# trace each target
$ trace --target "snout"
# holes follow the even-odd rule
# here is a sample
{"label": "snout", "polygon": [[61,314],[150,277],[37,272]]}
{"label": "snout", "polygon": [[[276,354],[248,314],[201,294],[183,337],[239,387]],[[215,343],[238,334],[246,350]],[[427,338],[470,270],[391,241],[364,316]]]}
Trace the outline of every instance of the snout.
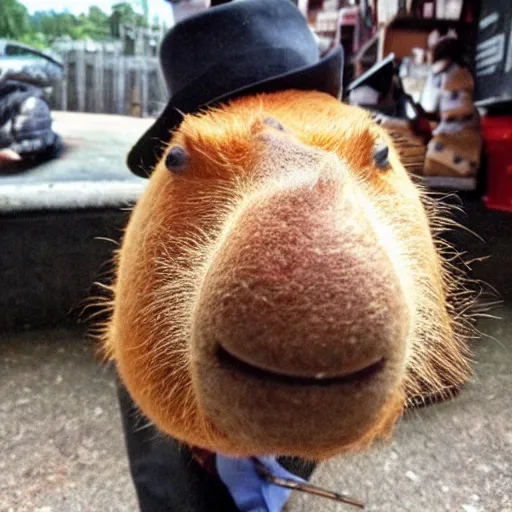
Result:
{"label": "snout", "polygon": [[354,442],[381,419],[382,410],[396,395],[403,372],[405,347],[409,328],[409,312],[396,267],[351,186],[343,181],[343,172],[326,172],[290,180],[267,195],[257,195],[238,212],[212,260],[201,288],[193,322],[192,353],[194,377],[205,414],[220,430],[259,450],[302,455],[309,445],[316,450]]}
{"label": "snout", "polygon": [[374,366],[382,366],[403,342],[407,324],[407,310],[394,267],[364,213],[333,179],[316,184],[278,192],[272,197],[252,205],[241,215],[212,264],[203,286],[195,324],[199,348],[234,363],[237,359],[246,370],[251,367],[275,376],[315,380],[342,379]]}

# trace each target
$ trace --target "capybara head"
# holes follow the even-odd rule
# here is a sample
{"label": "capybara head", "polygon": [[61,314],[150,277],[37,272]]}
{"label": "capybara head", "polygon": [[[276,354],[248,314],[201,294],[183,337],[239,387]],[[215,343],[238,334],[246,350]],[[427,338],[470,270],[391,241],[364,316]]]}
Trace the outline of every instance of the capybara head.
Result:
{"label": "capybara head", "polygon": [[107,355],[114,360],[123,381],[143,413],[164,432],[189,445],[236,456],[274,454],[320,459],[367,445],[373,439],[387,434],[411,397],[442,391],[467,379],[468,365],[457,315],[447,298],[453,291],[434,236],[437,225],[430,207],[426,208],[419,189],[412,183],[388,134],[361,109],[348,106],[323,93],[290,91],[241,98],[198,115],[187,116],[169,141],[144,194],[133,211],[119,254],[112,315],[107,327],[104,344]]}

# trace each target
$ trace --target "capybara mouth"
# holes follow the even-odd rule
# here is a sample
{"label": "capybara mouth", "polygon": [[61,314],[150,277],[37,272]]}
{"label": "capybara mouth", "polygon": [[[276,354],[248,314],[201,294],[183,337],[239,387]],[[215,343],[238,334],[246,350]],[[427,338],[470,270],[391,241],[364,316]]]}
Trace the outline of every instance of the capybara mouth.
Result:
{"label": "capybara mouth", "polygon": [[239,359],[231,354],[219,344],[216,351],[216,358],[220,365],[227,370],[265,381],[272,381],[276,383],[296,386],[327,387],[344,384],[345,385],[358,383],[369,379],[382,371],[385,366],[385,359],[381,358],[371,363],[356,371],[347,374],[336,376],[325,376],[320,373],[313,377],[294,376],[292,375],[279,373],[258,367]]}

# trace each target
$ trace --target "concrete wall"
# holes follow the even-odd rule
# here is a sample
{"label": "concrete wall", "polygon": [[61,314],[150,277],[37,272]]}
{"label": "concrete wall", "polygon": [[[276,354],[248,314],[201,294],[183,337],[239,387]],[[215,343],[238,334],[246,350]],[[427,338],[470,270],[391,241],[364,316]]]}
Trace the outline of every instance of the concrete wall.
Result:
{"label": "concrete wall", "polygon": [[0,330],[9,331],[35,327],[51,326],[79,321],[79,314],[90,298],[92,284],[99,279],[106,278],[115,244],[96,238],[105,237],[119,240],[127,218],[127,213],[119,210],[74,210],[76,211],[27,213],[0,217]]}

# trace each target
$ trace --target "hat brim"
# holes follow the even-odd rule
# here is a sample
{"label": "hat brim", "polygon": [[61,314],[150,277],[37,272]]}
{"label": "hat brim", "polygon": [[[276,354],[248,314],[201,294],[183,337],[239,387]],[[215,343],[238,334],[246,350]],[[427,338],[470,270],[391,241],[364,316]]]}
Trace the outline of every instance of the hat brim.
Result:
{"label": "hat brim", "polygon": [[[155,122],[137,142],[130,151],[127,158],[127,165],[132,172],[141,177],[149,177],[153,169],[160,159],[170,138],[172,132],[179,126],[185,115],[197,112],[202,108],[219,104],[238,97],[261,93],[269,93],[292,89],[299,90],[314,90],[327,93],[337,98],[341,98],[343,61],[343,50],[341,46],[337,46],[315,64],[237,89],[227,94],[218,96],[208,101],[201,101],[197,99],[200,94],[194,94],[194,86],[189,87],[184,91],[179,92],[172,97],[162,113]],[[197,83],[198,91],[204,88],[204,83]]]}

